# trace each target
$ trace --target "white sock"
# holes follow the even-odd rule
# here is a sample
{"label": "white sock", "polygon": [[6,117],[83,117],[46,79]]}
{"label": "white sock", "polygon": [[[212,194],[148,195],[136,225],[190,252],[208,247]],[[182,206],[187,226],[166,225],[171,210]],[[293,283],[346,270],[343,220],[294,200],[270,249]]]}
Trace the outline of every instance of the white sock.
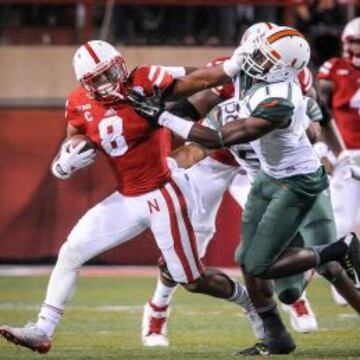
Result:
{"label": "white sock", "polygon": [[256,311],[254,306],[249,296],[245,286],[241,285],[239,282],[234,282],[235,287],[233,295],[227,300],[241,306],[245,311],[249,312]]}
{"label": "white sock", "polygon": [[170,303],[173,295],[177,287],[177,285],[173,287],[170,287],[165,285],[161,282],[160,278],[158,278],[156,287],[155,292],[151,301],[155,306],[161,307],[168,306]]}
{"label": "white sock", "polygon": [[61,317],[63,313],[63,309],[58,308],[45,303],[44,303],[41,308],[40,312],[38,316],[38,320],[36,324],[40,329],[44,331],[47,336],[50,337],[52,336],[57,326],[61,319]]}

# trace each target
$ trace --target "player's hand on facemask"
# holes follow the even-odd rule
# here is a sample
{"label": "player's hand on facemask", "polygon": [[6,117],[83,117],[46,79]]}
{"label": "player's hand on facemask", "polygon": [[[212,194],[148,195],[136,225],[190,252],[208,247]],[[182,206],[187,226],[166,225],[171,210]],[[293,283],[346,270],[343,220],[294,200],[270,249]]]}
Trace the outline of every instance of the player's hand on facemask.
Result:
{"label": "player's hand on facemask", "polygon": [[58,156],[53,162],[51,168],[53,174],[58,178],[63,180],[69,178],[72,174],[74,172],[80,169],[89,165],[94,162],[96,153],[94,149],[90,149],[82,151],[86,145],[86,141],[82,141],[75,146],[73,146],[70,139],[62,145]]}
{"label": "player's hand on facemask", "polygon": [[223,66],[224,71],[228,76],[233,78],[234,77],[239,74],[243,66],[244,60],[246,56],[253,53],[255,49],[255,45],[251,42],[248,42],[236,48],[232,55],[230,59],[224,61]]}
{"label": "player's hand on facemask", "polygon": [[127,98],[130,102],[134,108],[137,113],[148,120],[154,125],[158,125],[158,121],[160,116],[165,110],[165,105],[161,98],[161,94],[160,90],[156,87],[154,87],[154,94],[148,97],[141,94],[135,90],[131,90]]}

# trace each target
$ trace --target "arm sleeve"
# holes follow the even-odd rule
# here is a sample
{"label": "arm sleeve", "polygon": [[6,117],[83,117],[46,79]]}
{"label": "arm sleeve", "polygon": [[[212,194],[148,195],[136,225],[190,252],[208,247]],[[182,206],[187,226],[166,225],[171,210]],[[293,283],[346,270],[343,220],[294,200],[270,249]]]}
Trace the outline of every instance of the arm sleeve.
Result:
{"label": "arm sleeve", "polygon": [[282,123],[290,120],[293,114],[294,110],[294,105],[288,100],[284,98],[279,98],[271,97],[264,100],[258,104],[256,108],[252,111],[251,116],[261,118],[269,121],[273,123]]}
{"label": "arm sleeve", "polygon": [[308,67],[305,67],[303,70],[298,73],[298,76],[297,76],[301,87],[302,93],[305,94],[309,91],[313,84],[313,77],[312,73]]}
{"label": "arm sleeve", "polygon": [[318,103],[314,99],[305,96],[304,98],[306,105],[306,113],[312,122],[319,122],[323,121],[323,116],[322,111]]}
{"label": "arm sleeve", "polygon": [[165,67],[154,65],[145,65],[147,66],[142,66],[135,69],[130,76],[131,80],[131,86],[135,87],[140,86],[148,96],[153,94],[153,89],[156,85],[163,94],[170,86],[174,85],[175,78],[167,72]]}
{"label": "arm sleeve", "polygon": [[326,80],[333,81],[334,79],[334,74],[337,62],[338,61],[334,58],[327,61],[319,68],[319,73],[318,71],[317,78],[320,80]]}

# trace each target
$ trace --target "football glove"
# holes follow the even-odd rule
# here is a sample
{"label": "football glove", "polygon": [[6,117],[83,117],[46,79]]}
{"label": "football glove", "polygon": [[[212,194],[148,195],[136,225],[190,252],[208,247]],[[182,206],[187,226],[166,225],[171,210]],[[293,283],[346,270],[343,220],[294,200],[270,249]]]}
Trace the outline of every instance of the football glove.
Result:
{"label": "football glove", "polygon": [[224,71],[228,76],[233,78],[234,77],[239,74],[241,70],[246,56],[253,53],[255,49],[255,45],[251,42],[250,43],[246,43],[236,48],[232,55],[230,59],[224,61],[223,66]]}
{"label": "football glove", "polygon": [[154,87],[154,95],[147,97],[134,90],[131,90],[127,98],[134,108],[137,113],[141,116],[148,120],[154,125],[158,126],[158,119],[165,109],[165,105],[161,98],[161,93],[158,87]]}
{"label": "football glove", "polygon": [[71,140],[67,140],[61,147],[59,154],[52,164],[51,169],[54,176],[62,180],[67,179],[76,171],[80,169],[89,165],[94,162],[96,153],[94,149],[90,149],[85,151],[81,151],[87,143],[82,141],[74,147],[72,145]]}

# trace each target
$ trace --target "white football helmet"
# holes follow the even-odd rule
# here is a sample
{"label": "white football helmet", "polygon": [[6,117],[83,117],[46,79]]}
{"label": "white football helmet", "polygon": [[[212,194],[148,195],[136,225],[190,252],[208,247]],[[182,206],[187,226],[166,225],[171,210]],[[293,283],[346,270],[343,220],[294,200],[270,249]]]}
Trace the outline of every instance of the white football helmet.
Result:
{"label": "white football helmet", "polygon": [[73,65],[75,73],[77,79],[88,93],[96,99],[106,103],[112,103],[125,98],[125,84],[128,74],[125,62],[121,54],[111,45],[105,41],[97,40],[93,40],[84,44],[77,49],[73,58]]}
{"label": "white football helmet", "polygon": [[349,58],[352,64],[357,67],[360,67],[360,16],[347,23],[342,33],[342,37],[341,37],[343,48],[343,55],[348,58]]}
{"label": "white football helmet", "polygon": [[275,24],[270,22],[258,22],[247,28],[243,34],[240,41],[240,45],[242,45],[246,42],[250,42],[254,41],[257,36],[260,36],[264,34],[268,31],[277,27],[279,26]]}
{"label": "white football helmet", "polygon": [[250,53],[246,55],[244,59],[243,70],[246,74],[253,78],[261,80],[270,83],[295,79],[298,72],[304,68],[308,63],[310,59],[310,47],[308,43],[300,32],[293,28],[287,27],[277,27],[257,37],[254,41],[254,50]]}

